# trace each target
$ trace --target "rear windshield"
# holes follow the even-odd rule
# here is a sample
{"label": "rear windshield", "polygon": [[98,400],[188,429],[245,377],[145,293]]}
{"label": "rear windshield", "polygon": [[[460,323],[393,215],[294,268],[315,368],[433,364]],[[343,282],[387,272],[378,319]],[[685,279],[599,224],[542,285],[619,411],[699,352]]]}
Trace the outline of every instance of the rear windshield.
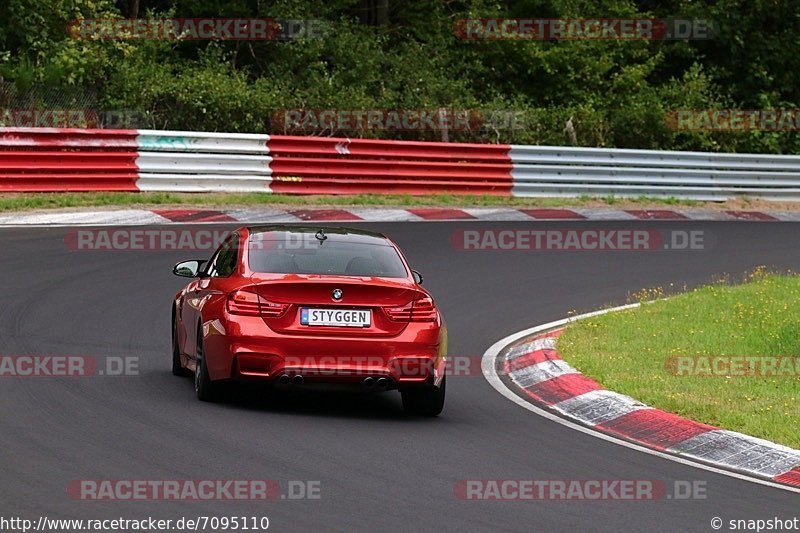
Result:
{"label": "rear windshield", "polygon": [[401,278],[407,277],[407,273],[403,263],[396,250],[390,246],[360,243],[334,242],[330,238],[321,244],[315,240],[298,243],[284,240],[262,240],[255,238],[249,242],[249,267],[253,272],[335,275],[350,276]]}

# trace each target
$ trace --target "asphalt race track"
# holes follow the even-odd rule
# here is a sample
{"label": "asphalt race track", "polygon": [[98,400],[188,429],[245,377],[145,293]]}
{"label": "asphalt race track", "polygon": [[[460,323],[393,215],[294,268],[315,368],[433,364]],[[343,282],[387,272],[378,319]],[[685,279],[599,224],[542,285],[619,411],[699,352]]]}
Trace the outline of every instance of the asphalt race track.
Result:
{"label": "asphalt race track", "polygon": [[[179,518],[183,516],[269,516],[272,530],[511,531],[711,531],[710,519],[793,517],[799,495],[689,467],[587,436],[541,418],[501,397],[480,375],[450,377],[446,407],[440,419],[406,418],[397,393],[374,396],[323,393],[263,395],[249,390],[223,405],[197,402],[190,380],[170,375],[170,302],[185,281],[170,274],[174,262],[209,253],[69,251],[63,238],[70,228],[8,228],[0,230],[2,250],[0,329],[3,355],[74,355],[139,357],[138,377],[0,378],[0,515],[32,518]],[[479,356],[498,339],[522,329],[609,304],[625,303],[629,293],[645,287],[698,285],[725,271],[735,276],[759,265],[795,270],[800,264],[799,225],[791,223],[658,222],[537,222],[537,228],[631,227],[705,230],[708,244],[703,251],[603,252],[462,252],[450,245],[450,234],[461,229],[531,228],[526,222],[365,223],[363,227],[385,232],[401,246],[443,309],[450,331],[450,354]],[[71,499],[65,490],[71,479],[260,479],[321,481],[320,500],[179,502],[171,501],[96,502]],[[463,501],[453,495],[457,479],[567,479],[706,480],[706,500],[519,502]]]}

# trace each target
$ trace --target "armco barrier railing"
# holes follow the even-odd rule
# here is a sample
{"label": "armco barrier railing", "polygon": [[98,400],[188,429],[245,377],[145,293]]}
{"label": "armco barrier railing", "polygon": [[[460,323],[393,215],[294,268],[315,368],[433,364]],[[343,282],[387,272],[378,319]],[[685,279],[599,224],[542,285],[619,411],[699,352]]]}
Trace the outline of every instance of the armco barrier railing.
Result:
{"label": "armco barrier railing", "polygon": [[44,129],[0,129],[0,191],[66,191],[70,190],[91,191],[135,191],[139,175],[136,161],[138,148],[135,133],[111,130],[64,130]]}
{"label": "armco barrier railing", "polygon": [[786,156],[483,144],[448,143],[144,130],[88,130],[33,128],[0,128],[0,191],[180,191],[275,192],[291,194],[405,193],[410,194],[441,193],[528,196],[653,196],[720,200],[741,195],[773,199],[800,199],[800,156]]}
{"label": "armco barrier railing", "polygon": [[269,191],[271,171],[267,145],[268,135],[177,132],[137,130],[93,130],[30,128],[18,129],[0,127],[0,191],[174,191],[187,192],[210,191]]}
{"label": "armco barrier railing", "polygon": [[509,146],[503,145],[420,142],[285,136],[272,136],[269,141],[273,174],[272,191],[287,193],[379,193],[409,194],[440,193],[510,195],[512,186],[511,162],[508,156]]}
{"label": "armco barrier railing", "polygon": [[702,200],[723,200],[731,197],[744,195],[769,199],[800,199],[800,156],[633,150],[627,149],[573,148],[512,145],[509,155],[513,163],[514,196],[601,196],[606,195],[671,197]]}

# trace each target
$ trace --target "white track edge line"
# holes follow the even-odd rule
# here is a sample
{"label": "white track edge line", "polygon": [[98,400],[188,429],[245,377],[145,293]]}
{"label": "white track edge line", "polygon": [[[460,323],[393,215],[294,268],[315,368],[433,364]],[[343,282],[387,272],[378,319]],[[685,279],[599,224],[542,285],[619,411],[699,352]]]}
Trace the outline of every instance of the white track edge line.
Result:
{"label": "white track edge line", "polygon": [[560,327],[575,321],[617,311],[640,307],[639,302],[584,314],[536,326],[510,335],[498,341],[488,348],[482,357],[482,373],[491,386],[510,401],[542,417],[582,433],[644,453],[696,468],[754,483],[790,492],[800,493],[800,487],[794,487],[726,469],[719,468],[697,461],[690,460],[674,455],[662,452],[615,437],[571,421],[539,407],[521,398],[507,387],[501,380],[495,369],[496,360],[501,351],[510,344],[527,336]]}

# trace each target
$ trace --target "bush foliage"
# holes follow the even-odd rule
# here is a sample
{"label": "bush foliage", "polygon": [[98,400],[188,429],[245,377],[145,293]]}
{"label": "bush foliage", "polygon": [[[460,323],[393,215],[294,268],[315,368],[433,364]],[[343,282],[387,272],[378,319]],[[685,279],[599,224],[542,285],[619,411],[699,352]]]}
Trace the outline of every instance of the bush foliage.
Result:
{"label": "bush foliage", "polygon": [[[186,0],[174,4],[163,0],[6,0],[0,3],[0,76],[19,91],[44,87],[68,95],[91,94],[98,109],[133,110],[144,118],[140,127],[241,132],[280,132],[270,117],[283,109],[461,109],[514,112],[519,119],[516,128],[486,127],[467,132],[451,132],[450,140],[714,151],[798,153],[796,133],[674,132],[667,127],[664,114],[673,109],[796,108],[800,91],[800,56],[797,52],[800,21],[794,3],[775,0],[471,0],[440,2],[433,0]],[[691,41],[555,41],[463,40],[456,37],[453,25],[460,19],[491,17],[583,18],[592,17],[682,17],[712,20],[718,26],[714,39]],[[73,20],[135,17],[268,17],[280,19],[317,19],[327,21],[324,37],[277,41],[146,41],[82,40],[71,37],[66,28]],[[437,139],[439,132],[327,131],[321,134]]]}

